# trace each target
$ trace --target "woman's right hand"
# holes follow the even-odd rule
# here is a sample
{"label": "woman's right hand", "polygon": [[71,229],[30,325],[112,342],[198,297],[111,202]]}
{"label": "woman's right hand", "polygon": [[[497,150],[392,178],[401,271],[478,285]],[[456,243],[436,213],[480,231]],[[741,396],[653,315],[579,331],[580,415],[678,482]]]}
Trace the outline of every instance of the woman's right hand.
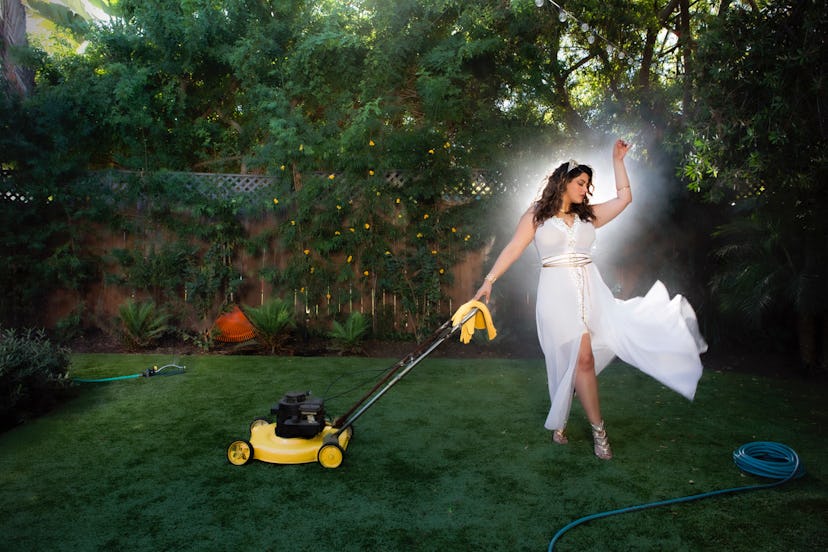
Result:
{"label": "woman's right hand", "polygon": [[483,284],[479,288],[472,300],[479,300],[484,297],[485,303],[488,304],[490,297],[492,289],[492,282],[488,280],[484,280]]}

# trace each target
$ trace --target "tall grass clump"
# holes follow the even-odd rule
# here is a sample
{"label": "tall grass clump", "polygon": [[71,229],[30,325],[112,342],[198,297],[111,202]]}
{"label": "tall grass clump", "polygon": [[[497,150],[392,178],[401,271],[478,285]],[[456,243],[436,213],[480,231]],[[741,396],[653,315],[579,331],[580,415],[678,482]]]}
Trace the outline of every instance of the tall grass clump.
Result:
{"label": "tall grass clump", "polygon": [[254,329],[256,340],[272,354],[286,352],[291,330],[295,327],[295,319],[292,307],[290,303],[279,298],[272,298],[259,307],[243,306],[242,310],[247,317]]}
{"label": "tall grass clump", "polygon": [[8,329],[0,332],[0,432],[49,410],[57,400],[64,397],[70,385],[68,374],[70,362],[69,351],[51,343],[42,330],[22,330]]}

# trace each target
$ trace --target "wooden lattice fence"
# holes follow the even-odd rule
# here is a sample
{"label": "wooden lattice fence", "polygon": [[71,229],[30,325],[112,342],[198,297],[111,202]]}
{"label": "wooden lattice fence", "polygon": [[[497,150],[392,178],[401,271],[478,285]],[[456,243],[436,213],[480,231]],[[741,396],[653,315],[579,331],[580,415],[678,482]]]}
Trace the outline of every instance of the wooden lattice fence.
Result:
{"label": "wooden lattice fence", "polygon": [[[179,180],[194,191],[210,197],[230,198],[240,194],[247,196],[257,196],[271,189],[285,178],[281,176],[224,173],[168,172],[163,174],[167,178]],[[487,196],[505,189],[505,185],[493,178],[488,171],[481,169],[473,169],[470,174],[470,181],[466,183],[457,183],[443,191],[443,199],[450,204],[462,203]],[[132,180],[144,178],[145,174],[138,171],[112,170],[99,173],[101,180],[112,189],[116,191],[124,190]],[[382,177],[393,188],[404,188],[409,180],[408,172],[401,170],[387,170]],[[323,178],[329,177],[331,173],[315,171],[312,176]],[[333,173],[336,177],[341,179],[341,174]]]}

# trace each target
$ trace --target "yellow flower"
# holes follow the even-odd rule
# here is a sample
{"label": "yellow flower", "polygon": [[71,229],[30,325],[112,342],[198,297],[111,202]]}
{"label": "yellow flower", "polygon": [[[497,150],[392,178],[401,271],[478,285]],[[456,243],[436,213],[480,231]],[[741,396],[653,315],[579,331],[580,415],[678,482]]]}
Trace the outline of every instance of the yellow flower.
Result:
{"label": "yellow flower", "polygon": [[330,293],[326,293],[326,299],[330,301],[330,300],[332,296]]}
{"label": "yellow flower", "polygon": [[434,153],[434,149],[430,149],[429,148],[428,153],[433,155]]}
{"label": "yellow flower", "polygon": [[295,220],[291,220],[290,223],[293,227],[294,226],[296,225],[296,221]]}
{"label": "yellow flower", "polygon": [[366,230],[370,229],[370,224],[365,222],[364,227]]}
{"label": "yellow flower", "polygon": [[370,176],[374,176],[375,172],[373,169],[371,169],[368,171]]}
{"label": "yellow flower", "polygon": [[433,250],[431,251],[432,255],[436,255],[437,254],[437,250]]}
{"label": "yellow flower", "polygon": [[452,227],[451,230],[452,233],[456,233],[457,231],[456,227]]}
{"label": "yellow flower", "polygon": [[429,218],[429,213],[428,215],[427,213],[423,215],[423,219],[426,220]]}
{"label": "yellow flower", "polygon": [[439,271],[440,274],[444,274],[445,270],[442,268],[440,268]]}
{"label": "yellow flower", "polygon": [[304,287],[301,287],[300,290],[301,293],[304,293],[305,289]]}
{"label": "yellow flower", "polygon": [[369,145],[370,147],[374,147],[375,146],[375,142],[371,139],[370,141],[369,139]]}
{"label": "yellow flower", "polygon": [[47,202],[52,202],[54,199],[53,195],[49,195],[47,199],[49,201]]}
{"label": "yellow flower", "polygon": [[466,234],[468,235],[465,235],[464,240],[465,241],[469,241],[470,239],[470,235]]}
{"label": "yellow flower", "polygon": [[446,142],[445,142],[443,147],[446,149],[448,149],[450,147],[450,143],[448,141]]}
{"label": "yellow flower", "polygon": [[303,151],[304,147],[303,144],[300,144],[299,149],[299,151]]}
{"label": "yellow flower", "polygon": [[355,229],[353,227],[349,227],[349,231],[353,233],[354,231],[355,233]]}
{"label": "yellow flower", "polygon": [[390,256],[391,254],[391,252],[387,250],[386,249],[385,254],[386,256]]}
{"label": "yellow flower", "polygon": [[330,179],[328,180],[334,180],[335,178],[335,174],[330,174],[328,178]]}
{"label": "yellow flower", "polygon": [[423,234],[419,232],[418,232],[416,236],[419,239],[423,237]]}
{"label": "yellow flower", "polygon": [[310,273],[313,274],[315,270],[315,268],[314,267],[310,267]]}
{"label": "yellow flower", "polygon": [[335,235],[337,236],[341,235],[341,232],[337,230],[336,232],[335,230]]}
{"label": "yellow flower", "polygon": [[349,255],[346,260],[347,263],[351,263],[353,258],[351,255]]}
{"label": "yellow flower", "polygon": [[280,170],[284,171],[286,168],[284,164],[280,166]]}
{"label": "yellow flower", "polygon": [[279,201],[278,198],[274,198],[273,201],[274,204],[277,205],[278,205]]}
{"label": "yellow flower", "polygon": [[397,198],[396,198],[395,202],[396,204],[400,204],[401,201],[399,197]]}
{"label": "yellow flower", "polygon": [[303,251],[305,255],[309,255],[310,251],[309,249],[304,249],[304,251]]}
{"label": "yellow flower", "polygon": [[367,270],[366,269],[363,273],[363,275],[367,277],[368,275],[369,277],[369,271]]}
{"label": "yellow flower", "polygon": [[342,208],[342,206],[338,204],[337,203],[336,208],[337,210],[341,210]]}

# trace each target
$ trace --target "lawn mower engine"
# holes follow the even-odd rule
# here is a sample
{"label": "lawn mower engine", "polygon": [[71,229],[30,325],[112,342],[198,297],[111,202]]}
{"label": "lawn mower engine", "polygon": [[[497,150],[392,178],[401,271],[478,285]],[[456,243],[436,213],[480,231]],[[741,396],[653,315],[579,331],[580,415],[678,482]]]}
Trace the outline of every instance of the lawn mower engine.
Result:
{"label": "lawn mower engine", "polygon": [[322,432],[326,425],[324,405],[323,399],[310,397],[310,392],[287,392],[278,403],[271,408],[271,414],[276,415],[276,425],[275,432],[277,436],[287,438],[299,438],[310,439]]}

